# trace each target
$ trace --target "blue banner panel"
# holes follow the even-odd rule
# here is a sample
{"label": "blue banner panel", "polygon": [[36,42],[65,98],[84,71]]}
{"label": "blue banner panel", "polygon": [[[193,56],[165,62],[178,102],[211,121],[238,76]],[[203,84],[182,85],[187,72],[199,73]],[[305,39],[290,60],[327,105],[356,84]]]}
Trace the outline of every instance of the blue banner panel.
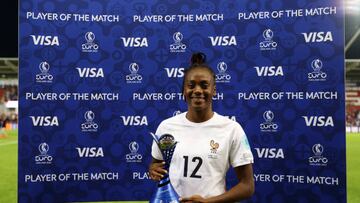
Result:
{"label": "blue banner panel", "polygon": [[[217,93],[214,97],[214,111],[240,123],[246,132],[255,160],[254,167],[255,195],[246,202],[346,202],[345,116],[344,79],[344,12],[343,1],[338,0],[252,1],[248,0],[238,1],[225,0],[215,1],[194,0],[170,1],[142,0],[77,1],[63,0],[20,0],[19,91],[20,98],[19,119],[19,149],[18,202],[68,202],[126,200],[148,200],[156,190],[156,183],[150,180],[148,172],[152,139],[150,132],[154,132],[161,121],[188,110],[182,94],[182,81],[192,53],[200,51],[207,55],[208,63],[216,74]],[[227,184],[229,188],[238,182],[231,170],[227,177]]]}

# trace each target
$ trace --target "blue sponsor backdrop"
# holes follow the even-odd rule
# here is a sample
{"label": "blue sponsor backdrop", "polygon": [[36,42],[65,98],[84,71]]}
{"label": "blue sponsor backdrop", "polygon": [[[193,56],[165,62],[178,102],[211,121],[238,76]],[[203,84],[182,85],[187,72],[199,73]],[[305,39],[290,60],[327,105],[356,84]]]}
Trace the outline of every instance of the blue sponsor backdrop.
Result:
{"label": "blue sponsor backdrop", "polygon": [[[161,121],[187,109],[181,95],[181,86],[184,68],[189,65],[189,58],[193,52],[202,51],[208,56],[208,62],[217,75],[217,93],[214,103],[216,111],[240,123],[248,136],[255,159],[254,168],[254,178],[256,182],[256,194],[247,202],[346,202],[344,81],[343,2],[338,0],[256,1],[199,1],[167,1],[143,0],[78,1],[58,0],[48,1],[20,0],[20,42],[19,89],[20,93],[19,132],[19,202],[60,202],[114,200],[148,200],[156,187],[147,174],[152,139],[149,132],[154,132]],[[229,187],[237,182],[231,173],[228,178]]]}

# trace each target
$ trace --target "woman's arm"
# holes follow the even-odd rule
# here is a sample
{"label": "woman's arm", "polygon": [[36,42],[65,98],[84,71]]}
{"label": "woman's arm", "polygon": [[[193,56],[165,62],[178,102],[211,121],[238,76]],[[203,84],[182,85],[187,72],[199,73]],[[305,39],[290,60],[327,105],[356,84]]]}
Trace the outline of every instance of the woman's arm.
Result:
{"label": "woman's arm", "polygon": [[204,198],[199,195],[194,195],[190,197],[180,198],[181,202],[193,203],[194,202],[219,203],[234,202],[242,200],[249,198],[253,195],[255,188],[254,184],[253,173],[252,164],[246,164],[248,165],[239,166],[234,168],[236,174],[239,181],[239,183],[233,187],[231,189],[220,195],[208,198]]}

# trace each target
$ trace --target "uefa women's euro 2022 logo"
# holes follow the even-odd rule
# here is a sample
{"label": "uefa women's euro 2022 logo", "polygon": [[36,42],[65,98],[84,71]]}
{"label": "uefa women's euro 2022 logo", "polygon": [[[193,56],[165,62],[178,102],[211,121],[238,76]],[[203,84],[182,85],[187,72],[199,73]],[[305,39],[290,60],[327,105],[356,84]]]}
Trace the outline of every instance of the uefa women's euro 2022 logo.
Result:
{"label": "uefa women's euro 2022 logo", "polygon": [[92,32],[87,32],[85,35],[85,37],[86,43],[82,44],[82,51],[85,52],[98,52],[99,46],[99,45],[94,42],[96,37],[95,38],[95,34]]}
{"label": "uefa women's euro 2022 logo", "polygon": [[142,158],[143,158],[141,154],[138,153],[139,149],[139,144],[135,141],[131,141],[133,142],[130,142],[128,146],[131,153],[126,154],[126,162],[135,163],[137,163],[142,162]]}
{"label": "uefa women's euro 2022 logo", "polygon": [[138,64],[134,62],[132,63],[130,63],[129,68],[130,74],[126,75],[126,83],[130,84],[133,83],[141,83],[143,79],[142,75],[138,74],[139,70],[140,69]]}
{"label": "uefa women's euro 2022 logo", "polygon": [[36,82],[41,83],[52,83],[53,81],[53,77],[49,72],[50,68],[50,64],[48,62],[44,61],[39,64],[39,69],[41,73],[40,74],[36,74]]}
{"label": "uefa women's euro 2022 logo", "polygon": [[97,123],[94,122],[95,116],[95,114],[90,110],[85,112],[84,117],[86,121],[86,122],[81,124],[82,133],[83,132],[97,132],[98,128],[99,127]]}
{"label": "uefa women's euro 2022 logo", "polygon": [[274,123],[273,121],[274,117],[274,113],[270,110],[268,110],[263,113],[263,119],[266,121],[260,124],[260,128],[262,132],[277,132],[278,128],[278,124]]}
{"label": "uefa women's euro 2022 logo", "polygon": [[173,37],[174,43],[170,45],[170,52],[185,52],[187,47],[186,46],[183,42],[182,44],[183,36],[184,35],[180,32],[175,32],[173,35]]}
{"label": "uefa women's euro 2022 logo", "polygon": [[278,42],[273,41],[274,34],[272,30],[270,29],[266,29],[263,31],[263,35],[262,35],[265,40],[266,41],[261,41],[259,45],[260,46],[260,50],[263,51],[272,50],[276,50],[278,44],[276,43]]}
{"label": "uefa women's euro 2022 logo", "polygon": [[227,64],[223,61],[222,61],[217,64],[218,75],[217,73],[216,76],[216,82],[219,83],[229,83],[231,79],[231,75],[227,73],[226,72],[228,68]]}
{"label": "uefa women's euro 2022 logo", "polygon": [[311,81],[326,81],[327,75],[325,72],[321,71],[322,67],[323,69],[323,62],[319,59],[314,59],[311,63],[311,67],[313,70],[312,72],[308,73],[308,80]]}
{"label": "uefa women's euro 2022 logo", "polygon": [[314,156],[309,157],[309,164],[313,166],[327,166],[328,160],[327,158],[323,156],[324,148],[321,144],[314,144],[312,148],[312,150],[314,154]]}
{"label": "uefa women's euro 2022 logo", "polygon": [[48,156],[49,146],[47,143],[41,143],[40,145],[39,143],[38,149],[40,153],[40,155],[35,156],[35,163],[38,164],[51,164],[53,159],[53,157],[49,155]]}

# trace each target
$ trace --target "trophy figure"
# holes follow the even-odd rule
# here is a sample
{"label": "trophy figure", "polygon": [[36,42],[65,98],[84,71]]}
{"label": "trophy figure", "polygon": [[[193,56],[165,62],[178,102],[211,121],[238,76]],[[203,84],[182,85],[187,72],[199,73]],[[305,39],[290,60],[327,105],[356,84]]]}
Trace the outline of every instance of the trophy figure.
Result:
{"label": "trophy figure", "polygon": [[[174,189],[170,182],[169,173],[168,173],[164,175],[164,177],[159,181],[158,186],[158,188],[156,192],[153,196],[150,201],[150,203],[178,203],[179,201],[179,196]],[[160,137],[152,133],[150,134],[152,135],[154,140],[159,148],[162,154],[163,158],[165,162],[165,167],[164,165],[165,170],[169,171],[171,161],[177,142],[174,141],[174,137],[172,135],[168,134],[161,135]]]}

